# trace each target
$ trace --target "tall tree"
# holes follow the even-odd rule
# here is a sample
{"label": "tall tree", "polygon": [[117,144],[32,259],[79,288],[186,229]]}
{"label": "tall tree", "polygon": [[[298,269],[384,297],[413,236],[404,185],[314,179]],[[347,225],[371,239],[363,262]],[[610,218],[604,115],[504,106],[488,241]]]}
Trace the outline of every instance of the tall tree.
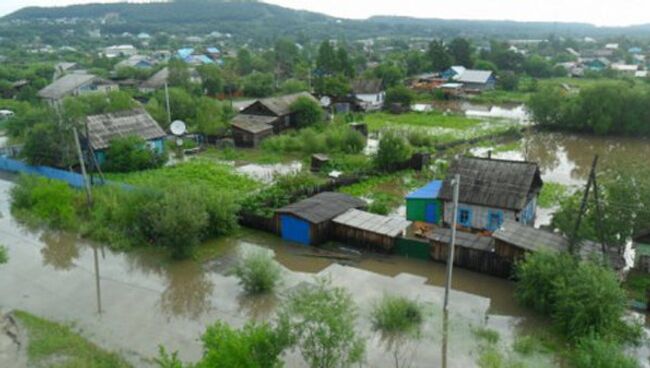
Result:
{"label": "tall tree", "polygon": [[223,88],[223,79],[221,75],[221,68],[214,64],[206,64],[208,65],[203,65],[197,68],[198,73],[200,74],[204,91],[206,94],[213,96],[221,92]]}
{"label": "tall tree", "polygon": [[249,74],[253,71],[253,62],[251,54],[249,50],[245,48],[243,48],[238,51],[236,62],[237,66],[237,71],[240,76],[245,76]]}
{"label": "tall tree", "polygon": [[329,41],[323,41],[319,48],[316,64],[318,74],[323,75],[330,75],[336,73],[338,65],[338,62],[336,52],[334,48]]}
{"label": "tall tree", "polygon": [[455,38],[449,45],[448,49],[454,61],[454,64],[464,66],[468,68],[473,68],[472,51],[470,43],[467,39],[461,38]]}
{"label": "tall tree", "polygon": [[294,68],[299,59],[299,50],[294,41],[288,38],[281,38],[276,41],[274,48],[275,61],[276,65],[276,70],[280,78],[286,79],[290,77],[293,73]]}
{"label": "tall tree", "polygon": [[442,71],[448,69],[452,64],[452,58],[449,53],[447,48],[441,40],[435,40],[430,43],[427,55],[433,71]]}

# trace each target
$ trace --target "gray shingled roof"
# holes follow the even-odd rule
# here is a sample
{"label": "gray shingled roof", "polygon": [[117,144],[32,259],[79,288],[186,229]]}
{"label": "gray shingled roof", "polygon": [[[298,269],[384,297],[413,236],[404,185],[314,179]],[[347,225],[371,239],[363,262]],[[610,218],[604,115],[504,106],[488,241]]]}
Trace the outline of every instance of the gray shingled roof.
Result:
{"label": "gray shingled roof", "polygon": [[78,88],[99,78],[97,76],[90,74],[78,74],[74,73],[63,76],[38,92],[39,97],[48,99],[57,100],[62,98],[72,93]]}
{"label": "gray shingled roof", "polygon": [[333,222],[342,225],[364,231],[370,232],[381,235],[390,237],[394,237],[400,234],[410,226],[413,222],[400,218],[390,217],[378,215],[355,209],[350,209],[350,210],[339,216],[334,219]]}
{"label": "gray shingled roof", "polygon": [[538,251],[543,249],[550,250],[559,251],[568,249],[569,241],[561,235],[542,230],[536,229],[511,220],[506,220],[498,230],[493,233],[493,237],[506,243],[511,244],[529,251]]}
{"label": "gray shingled roof", "polygon": [[358,79],[352,82],[352,89],[355,94],[375,94],[379,93],[383,91],[383,84],[381,79]]}
{"label": "gray shingled roof", "polygon": [[148,79],[141,84],[140,88],[153,89],[158,89],[162,88],[167,81],[169,76],[169,70],[167,66],[156,73]]}
{"label": "gray shingled roof", "polygon": [[455,174],[460,174],[459,202],[463,203],[495,208],[509,209],[518,211],[523,209],[532,197],[538,193],[543,184],[538,164],[529,162],[500,160],[464,157],[455,161],[449,169],[447,177],[444,181],[439,196],[443,201],[451,201],[453,197],[453,188],[451,184]]}
{"label": "gray shingled roof", "polygon": [[[456,236],[456,245],[460,247],[468,248],[483,251],[492,251],[494,247],[494,242],[492,238],[461,231],[457,231]],[[449,244],[451,241],[451,229],[445,228],[437,228],[427,237],[431,240],[440,243],[445,243]]]}
{"label": "gray shingled roof", "polygon": [[301,97],[306,97],[318,102],[310,93],[306,92],[301,92],[299,93],[276,97],[261,99],[259,102],[273,112],[276,116],[280,116],[287,115],[291,113],[290,107],[295,101]]}
{"label": "gray shingled roof", "polygon": [[255,115],[239,114],[232,119],[231,124],[232,126],[241,130],[255,134],[273,129],[273,125],[269,125],[277,118],[275,117]]}
{"label": "gray shingled roof", "polygon": [[461,83],[475,83],[484,84],[488,82],[493,73],[492,71],[474,70],[465,70],[461,75],[456,77],[455,80]]}
{"label": "gray shingled roof", "polygon": [[275,211],[280,214],[290,214],[294,216],[308,221],[314,224],[318,224],[329,221],[351,209],[356,208],[362,208],[366,206],[366,201],[340,193],[330,192],[324,192],[315,196],[289,205]]}
{"label": "gray shingled roof", "polygon": [[94,149],[99,150],[108,148],[113,139],[130,136],[138,136],[148,141],[165,137],[166,133],[163,130],[149,114],[141,107],[136,109],[113,113],[90,116],[87,117],[90,143]]}

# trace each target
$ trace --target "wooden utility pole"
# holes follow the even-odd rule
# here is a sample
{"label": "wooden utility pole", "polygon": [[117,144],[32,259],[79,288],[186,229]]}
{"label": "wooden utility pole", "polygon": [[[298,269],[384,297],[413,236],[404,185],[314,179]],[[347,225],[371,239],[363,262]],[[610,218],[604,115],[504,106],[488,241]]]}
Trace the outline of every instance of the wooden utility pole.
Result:
{"label": "wooden utility pole", "polygon": [[169,92],[168,85],[169,84],[165,83],[165,93],[166,105],[166,109],[168,120],[168,125],[171,125],[171,110],[170,105]]}
{"label": "wooden utility pole", "polygon": [[444,312],[448,311],[449,294],[450,292],[452,280],[452,273],[454,258],[456,235],[459,196],[460,176],[458,173],[452,182],[453,188],[453,203],[452,218],[451,237],[448,255],[447,270],[447,275],[444,300]]}
{"label": "wooden utility pole", "polygon": [[80,163],[85,186],[87,198],[87,205],[90,207],[92,204],[92,196],[91,185],[87,174],[85,162],[81,148],[78,132],[76,128],[77,127],[73,127],[73,131],[75,140],[76,147],[79,160]]}
{"label": "wooden utility pole", "polygon": [[594,158],[588,180],[583,197],[577,219],[571,239],[570,238],[569,250],[571,254],[575,255],[576,250],[578,241],[578,234],[581,224],[582,218],[585,212],[589,196],[590,190],[593,184],[593,180],[595,177],[595,172],[599,157],[597,154]]}
{"label": "wooden utility pole", "polygon": [[[592,182],[594,189],[594,196],[596,204],[597,223],[599,239],[601,243],[601,247],[603,255],[603,257],[607,257],[607,246],[604,231],[602,217],[603,213],[602,209],[602,205],[600,201],[599,191],[595,169],[595,165],[592,174]],[[594,161],[598,161],[598,156],[596,156]]]}

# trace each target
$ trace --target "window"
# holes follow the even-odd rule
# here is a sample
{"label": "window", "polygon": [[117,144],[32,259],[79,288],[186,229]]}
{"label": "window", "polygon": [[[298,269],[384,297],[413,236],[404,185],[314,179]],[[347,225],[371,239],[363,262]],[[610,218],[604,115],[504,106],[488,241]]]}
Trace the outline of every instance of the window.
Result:
{"label": "window", "polygon": [[488,222],[487,229],[491,231],[494,231],[501,227],[501,226],[503,222],[503,213],[500,211],[494,211],[490,210],[488,214]]}
{"label": "window", "polygon": [[471,215],[470,210],[466,209],[459,209],[458,216],[458,223],[464,226],[469,226],[471,222]]}

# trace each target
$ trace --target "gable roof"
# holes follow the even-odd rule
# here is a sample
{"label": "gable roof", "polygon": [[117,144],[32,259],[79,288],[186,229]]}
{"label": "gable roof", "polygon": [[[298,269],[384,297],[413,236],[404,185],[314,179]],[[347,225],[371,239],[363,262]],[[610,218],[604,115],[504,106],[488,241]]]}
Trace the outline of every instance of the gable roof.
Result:
{"label": "gable roof", "polygon": [[[310,93],[306,92],[301,92],[299,93],[276,97],[267,98],[259,100],[255,103],[249,106],[249,107],[254,105],[258,103],[264,106],[274,114],[277,116],[287,115],[291,113],[291,105],[297,100],[301,97],[306,97],[318,102]],[[248,108],[243,110],[244,114]]]}
{"label": "gable roof", "polygon": [[[456,241],[455,245],[461,247],[484,251],[491,251],[494,247],[494,240],[490,237],[482,236],[478,234],[468,233],[470,232],[456,231]],[[444,243],[449,244],[451,241],[451,237],[452,233],[451,229],[445,228],[435,228],[432,233],[427,236],[429,240],[439,243]]]}
{"label": "gable roof", "polygon": [[413,192],[406,196],[406,199],[437,199],[440,191],[442,187],[443,181],[437,180],[429,183],[425,186]]}
{"label": "gable roof", "polygon": [[342,225],[356,229],[390,237],[394,237],[403,233],[413,222],[401,218],[391,217],[374,214],[356,209],[350,209],[350,210],[339,216],[333,219],[333,222]]}
{"label": "gable roof", "polygon": [[286,206],[276,211],[278,214],[289,214],[307,221],[314,224],[319,224],[331,220],[353,208],[362,208],[366,206],[366,201],[340,193],[330,192],[324,192],[315,196]]}
{"label": "gable roof", "polygon": [[130,136],[138,136],[148,141],[165,137],[166,133],[163,130],[149,114],[142,108],[113,113],[89,116],[87,116],[90,145],[95,149],[99,150],[108,148],[112,140],[119,138]]}
{"label": "gable roof", "polygon": [[154,89],[158,89],[164,87],[164,85],[167,81],[169,76],[169,68],[165,67],[156,73],[140,85],[140,88]]}
{"label": "gable roof", "polygon": [[38,92],[39,97],[48,99],[57,100],[62,98],[69,94],[73,93],[76,89],[86,84],[99,79],[97,76],[90,74],[77,74],[75,73],[66,75],[58,79]]}
{"label": "gable roof", "polygon": [[483,84],[488,83],[493,74],[493,71],[479,70],[466,70],[461,74],[453,79],[457,81],[463,83],[479,83]]}
{"label": "gable roof", "polygon": [[527,226],[512,220],[505,220],[499,229],[493,233],[493,237],[496,239],[529,251],[549,250],[556,251],[560,251],[568,249],[569,241],[561,235]]}
{"label": "gable roof", "polygon": [[381,79],[374,78],[376,79],[357,79],[352,82],[352,91],[356,94],[377,94],[383,92],[383,83]]}
{"label": "gable roof", "polygon": [[151,66],[155,63],[148,57],[143,55],[133,55],[128,58],[120,62],[115,65],[115,68],[130,67],[135,67],[139,65],[137,64],[144,63],[149,65],[147,66]]}
{"label": "gable roof", "polygon": [[538,164],[532,162],[500,160],[481,158],[464,157],[455,161],[449,169],[447,177],[444,181],[438,198],[447,201],[451,201],[453,197],[453,188],[451,183],[456,173],[461,176],[459,195],[459,202],[468,204],[519,211],[525,207],[529,201],[531,196],[537,194],[543,184]]}
{"label": "gable roof", "polygon": [[270,124],[277,118],[273,117],[256,115],[244,114],[237,114],[231,122],[232,126],[241,130],[254,134],[260,133],[266,131],[274,129]]}

